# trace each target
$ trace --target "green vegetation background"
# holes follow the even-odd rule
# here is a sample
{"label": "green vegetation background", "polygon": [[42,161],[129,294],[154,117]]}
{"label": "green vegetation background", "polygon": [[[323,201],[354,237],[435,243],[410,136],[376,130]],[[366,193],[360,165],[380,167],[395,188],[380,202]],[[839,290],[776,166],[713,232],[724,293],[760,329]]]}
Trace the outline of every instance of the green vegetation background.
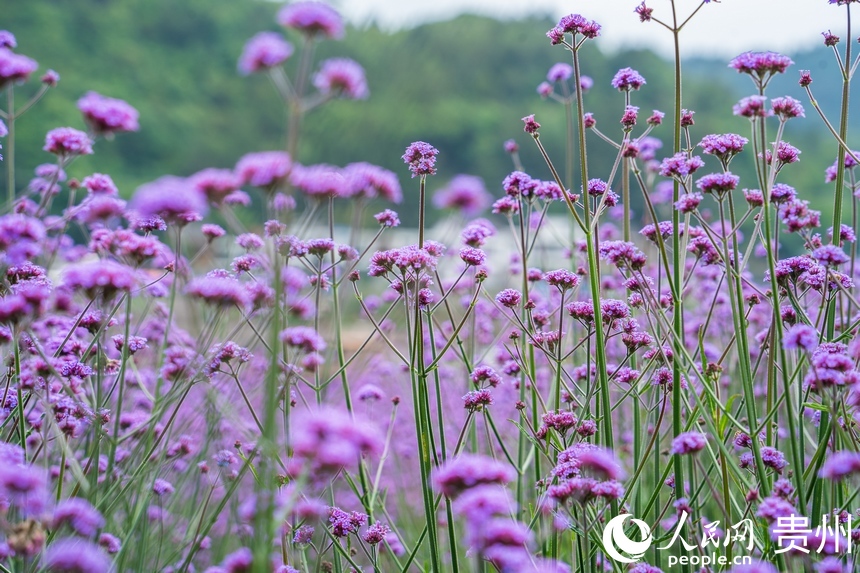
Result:
{"label": "green vegetation background", "polygon": [[[40,61],[40,73],[51,67],[61,74],[60,85],[18,123],[18,186],[26,185],[34,166],[52,158],[41,150],[45,131],[60,125],[83,126],[74,102],[89,89],[127,100],[141,112],[141,132],[118,136],[114,142],[99,142],[95,155],[75,162],[71,176],[83,177],[94,170],[111,174],[127,197],[138,185],[166,174],[187,175],[206,167],[231,167],[244,152],[282,148],[286,115],[266,76],[240,77],[235,67],[244,42],[259,30],[279,30],[273,19],[280,4],[247,0],[85,0],[63,1],[5,0],[2,25],[18,36],[18,51]],[[409,142],[424,139],[440,149],[439,176],[431,182],[436,189],[458,172],[480,175],[493,195],[501,195],[500,182],[512,167],[501,143],[512,137],[520,143],[526,168],[533,176],[547,178],[549,173],[522,130],[521,117],[533,112],[543,125],[542,138],[560,167],[564,162],[564,112],[558,103],[541,100],[534,90],[552,64],[566,60],[566,51],[550,45],[544,34],[552,22],[541,19],[502,22],[474,15],[389,34],[374,27],[349,30],[345,41],[323,43],[317,49],[318,57],[347,56],[359,61],[366,69],[372,97],[362,102],[335,101],[311,113],[304,125],[301,163],[325,162],[339,165],[362,160],[388,167],[400,175],[406,198],[399,210],[405,224],[413,223],[415,195],[400,156]],[[823,183],[823,171],[835,158],[836,146],[797,85],[798,69],[812,69],[816,93],[826,111],[836,116],[839,78],[831,55],[821,46],[797,46],[796,64],[768,90],[771,96],[790,95],[804,102],[808,118],[790,123],[786,137],[803,151],[800,164],[788,167],[781,178],[824,213],[821,226],[828,227],[833,189]],[[653,108],[671,113],[672,73],[670,64],[647,50],[607,54],[591,48],[584,60],[584,72],[595,80],[595,88],[586,95],[586,106],[606,134],[618,136],[623,97],[608,85],[617,68],[629,66],[641,71],[649,83],[633,98],[644,120]],[[686,106],[696,110],[695,143],[706,133],[735,131],[747,136],[748,122],[731,114],[731,105],[752,91],[752,82],[727,68],[724,60],[687,60]],[[613,149],[594,138],[591,174],[606,177],[614,157]],[[733,166],[752,185],[747,159]],[[669,126],[657,129],[653,135],[670,143]]]}

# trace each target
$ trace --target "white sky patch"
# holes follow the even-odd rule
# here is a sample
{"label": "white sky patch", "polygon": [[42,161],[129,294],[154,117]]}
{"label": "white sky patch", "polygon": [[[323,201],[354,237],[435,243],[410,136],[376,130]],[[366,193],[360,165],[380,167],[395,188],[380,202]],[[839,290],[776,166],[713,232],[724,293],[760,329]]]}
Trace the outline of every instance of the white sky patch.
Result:
{"label": "white sky patch", "polygon": [[[626,47],[648,47],[664,55],[672,55],[672,35],[656,23],[640,23],[633,10],[642,0],[342,0],[336,4],[348,19],[359,25],[374,21],[383,29],[390,30],[413,27],[426,22],[445,20],[464,13],[473,13],[504,18],[550,15],[554,18],[573,12],[598,21],[603,27],[603,34],[599,41],[605,49],[614,50]],[[829,29],[845,41],[845,8],[828,4],[827,0],[724,0],[705,5],[682,31],[682,49],[685,54],[728,58],[748,50],[770,50],[782,52],[804,51],[822,44],[821,32]],[[670,0],[649,0],[648,5],[653,8],[655,17],[671,22]],[[677,0],[679,19],[683,20],[699,4],[698,0]],[[860,32],[860,18],[855,33],[855,42]]]}

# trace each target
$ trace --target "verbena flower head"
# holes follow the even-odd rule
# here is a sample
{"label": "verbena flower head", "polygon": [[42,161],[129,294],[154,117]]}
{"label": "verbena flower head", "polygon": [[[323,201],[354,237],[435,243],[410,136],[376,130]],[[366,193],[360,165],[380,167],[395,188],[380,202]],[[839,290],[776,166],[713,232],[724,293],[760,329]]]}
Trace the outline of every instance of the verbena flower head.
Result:
{"label": "verbena flower head", "polygon": [[448,461],[434,470],[432,476],[433,485],[435,489],[450,498],[455,498],[465,491],[476,486],[491,484],[498,484],[505,485],[513,479],[514,473],[508,465],[485,456],[467,454],[463,454]]}
{"label": "verbena flower head", "polygon": [[249,40],[245,45],[238,61],[238,71],[244,75],[267,70],[281,64],[290,58],[294,52],[294,48],[292,44],[284,39],[281,35],[274,32],[260,32]]}
{"label": "verbena flower head", "polygon": [[201,220],[208,211],[208,207],[205,196],[194,185],[189,179],[172,176],[164,176],[156,180],[138,187],[131,201],[131,206],[140,216],[147,217],[157,216],[165,221],[180,225]]}
{"label": "verbena flower head", "polygon": [[249,303],[249,296],[247,291],[238,280],[225,276],[208,276],[192,279],[186,288],[186,293],[193,298],[198,298],[209,304],[216,306],[237,306],[244,309]]}
{"label": "verbena flower head", "polygon": [[707,444],[707,437],[703,434],[699,432],[686,432],[679,435],[673,439],[670,451],[673,454],[684,455],[694,453],[704,449]]}
{"label": "verbena flower head", "polygon": [[17,42],[15,37],[12,33],[7,30],[0,30],[0,48],[11,48],[13,49],[17,47]]}
{"label": "verbena flower head", "polygon": [[[2,89],[8,84],[26,81],[32,72],[38,68],[37,62],[30,58],[13,52],[6,47],[0,47],[0,89]],[[13,36],[11,42],[15,42]],[[6,39],[7,45],[10,40]]]}
{"label": "verbena flower head", "polygon": [[67,523],[79,536],[91,538],[104,526],[105,521],[101,514],[86,500],[79,498],[70,498],[59,503],[54,510],[53,517],[53,527],[58,528]]}
{"label": "verbena flower head", "polygon": [[380,198],[395,203],[400,203],[402,199],[402,192],[399,181],[395,173],[381,167],[365,162],[347,164],[341,171],[349,189],[349,196],[368,198]]}
{"label": "verbena flower head", "polygon": [[421,141],[417,141],[408,146],[402,158],[408,166],[413,178],[419,176],[433,175],[437,172],[435,167],[438,150],[428,143]]}
{"label": "verbena flower head", "polygon": [[63,284],[68,288],[78,291],[83,291],[90,298],[95,298],[100,295],[105,299],[110,299],[119,291],[129,291],[137,285],[138,279],[134,270],[121,264],[106,260],[92,263],[81,263],[69,266],[65,269]]}
{"label": "verbena flower head", "polygon": [[564,63],[555,63],[549,70],[546,77],[548,82],[563,82],[569,80],[573,75],[574,71],[571,65]]}
{"label": "verbena flower head", "polygon": [[263,188],[268,188],[276,186],[284,182],[290,173],[293,166],[292,159],[288,153],[280,151],[267,151],[246,154],[236,163],[235,173],[241,183]]}
{"label": "verbena flower head", "polygon": [[616,73],[611,82],[612,87],[622,91],[638,90],[642,86],[646,84],[645,78],[634,69],[628,67],[621,69]]}
{"label": "verbena flower head", "polygon": [[314,75],[313,84],[322,94],[342,97],[355,100],[366,99],[369,95],[369,90],[366,81],[364,69],[356,61],[346,58],[332,58],[323,61],[320,66],[320,70]]}
{"label": "verbena flower head", "polygon": [[799,117],[805,117],[803,107],[799,101],[786,95],[785,97],[773,98],[771,101],[772,113],[783,120]]}
{"label": "verbena flower head", "polygon": [[827,458],[819,472],[819,476],[832,481],[841,481],[850,476],[856,474],[860,474],[860,453],[849,451],[840,451],[830,454]]}
{"label": "verbena flower head", "polygon": [[489,206],[492,197],[486,189],[482,178],[470,175],[458,175],[451,179],[447,186],[434,193],[433,202],[437,207],[444,209],[456,209],[460,211],[467,217],[475,217]]}
{"label": "verbena flower head", "polygon": [[735,189],[740,181],[739,177],[729,172],[705,175],[696,182],[696,186],[705,193],[711,193],[720,196]]}
{"label": "verbena flower head", "polygon": [[735,69],[740,73],[745,73],[750,75],[753,81],[759,89],[763,89],[774,75],[780,73],[784,73],[788,66],[794,63],[789,57],[773,52],[746,52],[731,60],[729,67]]}
{"label": "verbena flower head", "polygon": [[111,561],[98,545],[88,541],[72,538],[64,538],[53,541],[45,551],[41,564],[51,573],[108,573],[111,568]]}
{"label": "verbena flower head", "polygon": [[95,133],[108,135],[119,132],[133,132],[139,130],[139,112],[124,100],[108,97],[91,91],[78,100],[77,105],[87,123]]}
{"label": "verbena flower head", "polygon": [[705,136],[699,144],[704,153],[716,156],[726,168],[733,157],[742,151],[744,147],[750,140],[737,134],[728,133],[726,134],[713,134]]}
{"label": "verbena flower head", "polygon": [[595,38],[599,35],[601,27],[597,22],[588,20],[582,16],[577,14],[569,14],[560,19],[558,25],[551,29],[546,34],[550,39],[552,44],[556,45],[563,42],[565,34],[581,34],[587,38],[591,39]]}
{"label": "verbena flower head", "polygon": [[653,8],[647,7],[644,1],[633,10],[639,17],[641,22],[647,22],[651,20],[653,12]]}
{"label": "verbena flower head", "polygon": [[79,130],[68,127],[62,127],[51,130],[47,133],[45,143],[44,150],[62,157],[67,157],[81,155],[89,155],[93,153],[92,147],[93,143],[87,134]]}
{"label": "verbena flower head", "polygon": [[341,16],[336,10],[324,3],[311,1],[300,1],[285,5],[277,15],[277,22],[284,27],[295,29],[309,36],[319,35],[331,39],[341,39],[344,35],[344,24]]}

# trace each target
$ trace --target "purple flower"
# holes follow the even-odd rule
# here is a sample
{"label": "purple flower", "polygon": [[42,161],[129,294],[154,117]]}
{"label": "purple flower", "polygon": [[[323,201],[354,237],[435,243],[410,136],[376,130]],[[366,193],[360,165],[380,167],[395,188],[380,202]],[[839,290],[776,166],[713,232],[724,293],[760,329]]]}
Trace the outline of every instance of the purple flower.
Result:
{"label": "purple flower", "polygon": [[484,407],[493,404],[492,392],[488,389],[485,388],[469,392],[462,397],[464,408],[472,412],[479,411]]}
{"label": "purple flower", "polygon": [[670,451],[673,454],[684,455],[694,453],[704,449],[707,444],[707,439],[705,435],[699,432],[687,432],[680,434],[673,439]]}
{"label": "purple flower", "polygon": [[574,273],[565,269],[559,269],[544,273],[544,279],[550,286],[554,286],[563,291],[575,287],[579,284],[579,277]]}
{"label": "purple flower", "polygon": [[678,201],[674,205],[675,208],[682,213],[690,213],[696,210],[703,199],[703,195],[700,193],[688,193],[681,196]]}
{"label": "purple flower", "polygon": [[504,148],[507,153],[512,154],[517,153],[519,148],[515,140],[509,139],[504,142]]}
{"label": "purple flower", "polygon": [[292,44],[283,39],[282,35],[272,32],[260,32],[249,40],[245,45],[238,62],[238,70],[244,75],[266,70],[281,64],[291,57],[294,52]]}
{"label": "purple flower", "polygon": [[193,279],[186,287],[186,293],[194,298],[198,298],[209,304],[217,306],[237,306],[243,310],[249,303],[248,293],[239,281],[228,277],[207,276]]}
{"label": "purple flower", "polygon": [[542,82],[537,86],[536,91],[542,98],[546,98],[550,96],[554,91],[553,85],[547,82]]}
{"label": "purple flower", "polygon": [[714,155],[726,166],[735,155],[741,152],[749,140],[737,134],[729,133],[720,135],[714,134],[708,135],[703,138],[699,144],[702,148],[704,153]]}
{"label": "purple flower", "polygon": [[299,326],[287,328],[280,333],[280,340],[287,346],[300,349],[308,353],[324,351],[327,345],[324,339],[311,327]]}
{"label": "purple flower", "polygon": [[619,267],[628,267],[634,270],[642,269],[646,261],[646,257],[633,243],[621,241],[605,241],[600,243],[599,250],[600,257]]}
{"label": "purple flower", "polygon": [[494,484],[506,484],[514,478],[514,472],[509,466],[486,456],[462,454],[457,457],[449,460],[434,470],[432,476],[434,488],[450,498],[455,498],[468,489],[481,485]]}
{"label": "purple flower", "polygon": [[469,247],[465,247],[460,250],[460,257],[468,266],[478,266],[483,264],[486,259],[486,254],[480,249]]}
{"label": "purple flower", "polygon": [[788,465],[783,453],[770,446],[764,446],[761,450],[761,455],[764,466],[774,469],[777,473],[781,474],[783,469]]}
{"label": "purple flower", "polygon": [[626,131],[630,131],[636,124],[638,115],[639,107],[629,105],[625,107],[625,111],[620,122],[625,130]]}
{"label": "purple flower", "polygon": [[840,451],[832,454],[826,459],[819,472],[820,477],[833,481],[841,481],[850,475],[860,473],[860,453],[849,451]]}
{"label": "purple flower", "polygon": [[282,183],[290,173],[293,164],[289,154],[281,151],[270,151],[268,152],[258,152],[246,154],[238,162],[235,168],[235,172],[241,184],[248,184],[262,188],[268,188]]}
{"label": "purple flower", "polygon": [[120,539],[113,535],[108,533],[101,533],[98,539],[98,543],[108,554],[117,554],[121,549],[122,545]]}
{"label": "purple flower", "polygon": [[571,65],[564,63],[556,63],[549,70],[546,77],[548,82],[562,82],[566,81],[572,77],[574,71]]}
{"label": "purple flower", "polygon": [[49,69],[41,76],[40,81],[43,84],[49,87],[55,87],[58,83],[60,79],[59,75],[55,70]]}
{"label": "purple flower", "polygon": [[619,480],[624,479],[625,473],[617,457],[611,450],[595,447],[579,452],[575,455],[580,472],[590,475],[600,480]]}
{"label": "purple flower", "polygon": [[434,205],[443,209],[458,209],[467,217],[474,217],[489,206],[492,197],[487,191],[483,181],[480,177],[468,175],[458,175],[451,179],[447,186],[436,192],[433,198]]}
{"label": "purple flower", "polygon": [[332,507],[329,512],[329,521],[332,527],[332,532],[335,537],[345,537],[353,533],[357,533],[360,527],[367,522],[368,518],[366,514],[355,511],[348,513],[336,507]]}
{"label": "purple flower", "polygon": [[508,308],[512,308],[519,305],[522,299],[522,294],[518,291],[514,289],[504,289],[496,295],[495,299],[497,303]]}
{"label": "purple flower", "polygon": [[792,504],[779,497],[768,497],[762,500],[756,513],[756,517],[761,517],[771,523],[775,521],[779,518],[797,515],[797,511]]}
{"label": "purple flower", "polygon": [[77,107],[82,113],[86,122],[96,134],[111,134],[119,132],[132,132],[140,130],[138,121],[139,115],[138,111],[124,100],[104,96],[89,90],[77,103]]}
{"label": "purple flower", "polygon": [[524,123],[524,132],[534,135],[539,131],[540,125],[535,119],[534,113],[528,116],[521,118]]}
{"label": "purple flower", "polygon": [[799,101],[790,97],[786,96],[784,97],[775,98],[771,100],[772,112],[775,115],[784,120],[799,117],[805,117],[803,107]]}
{"label": "purple flower", "polygon": [[356,62],[347,58],[333,58],[322,61],[319,72],[313,77],[313,84],[323,94],[343,97],[347,99],[366,99],[369,95],[369,90],[367,86],[364,69]]}
{"label": "purple flower", "polygon": [[413,178],[419,176],[434,175],[436,172],[435,164],[438,150],[426,142],[421,141],[417,141],[408,146],[402,158],[409,167]]}
{"label": "purple flower", "polygon": [[644,0],[640,5],[635,8],[634,11],[639,17],[641,22],[646,22],[650,21],[652,17],[653,9],[646,6]]}
{"label": "purple flower", "polygon": [[476,219],[468,224],[464,229],[461,234],[464,243],[469,246],[477,248],[483,246],[488,238],[492,236],[496,233],[495,227],[487,219]]}
{"label": "purple flower", "polygon": [[738,103],[733,106],[733,114],[752,119],[759,117],[768,117],[772,112],[765,107],[767,100],[766,96],[757,95],[753,95],[741,99]]}
{"label": "purple flower", "polygon": [[342,175],[346,179],[349,190],[349,196],[355,196],[367,198],[373,198],[378,197],[394,203],[400,203],[402,199],[402,191],[396,174],[384,168],[364,162],[347,164],[342,170]]}
{"label": "purple flower", "polygon": [[160,497],[174,493],[175,490],[172,484],[165,480],[158,477],[154,482],[152,486],[152,490],[154,494]]}
{"label": "purple flower", "polygon": [[237,550],[225,556],[221,566],[224,569],[225,573],[250,573],[253,562],[253,556],[251,550],[246,547],[242,547]]}
{"label": "purple flower", "polygon": [[131,206],[141,217],[150,217],[157,216],[164,220],[181,226],[188,223],[201,220],[208,210],[205,196],[188,179],[172,176],[164,176],[137,188],[131,202]]}
{"label": "purple flower", "polygon": [[386,535],[390,532],[390,528],[386,525],[378,521],[369,527],[362,536],[362,539],[367,543],[371,545],[376,545],[385,540]]}
{"label": "purple flower", "polygon": [[730,172],[725,172],[706,175],[701,178],[696,182],[696,186],[705,193],[711,193],[720,196],[726,193],[734,190],[739,182],[739,177],[734,175]]}
{"label": "purple flower", "polygon": [[[0,91],[9,83],[16,83],[26,81],[31,73],[37,69],[38,65],[36,61],[28,57],[17,54],[5,47],[0,46]],[[9,43],[8,38],[4,43]],[[14,38],[10,41],[14,42]]]}
{"label": "purple flower", "polygon": [[201,231],[204,236],[210,241],[223,236],[227,233],[223,228],[218,225],[212,224],[205,224],[201,226]]}
{"label": "purple flower", "polygon": [[118,195],[118,190],[112,179],[109,175],[98,173],[94,173],[91,175],[86,177],[81,181],[81,185],[87,189],[91,194],[98,195],[102,194],[114,196]]}
{"label": "purple flower", "polygon": [[107,573],[111,568],[110,559],[102,552],[98,546],[90,542],[76,539],[64,538],[55,541],[49,545],[44,554],[42,564],[49,573]]}
{"label": "purple flower", "polygon": [[317,164],[309,166],[296,165],[293,169],[290,178],[291,184],[308,195],[314,197],[347,197],[351,190],[346,179],[339,168],[326,164]]}
{"label": "purple flower", "polygon": [[391,210],[387,209],[373,216],[381,226],[385,227],[396,227],[400,225],[400,221],[397,213]]}
{"label": "purple flower", "polygon": [[328,408],[298,414],[293,425],[292,436],[294,457],[305,463],[312,479],[323,478],[327,481],[328,477],[340,471],[345,467],[355,467],[361,455],[377,454],[382,451],[383,438],[376,427],[355,418],[346,411]]}
{"label": "purple flower", "polygon": [[799,349],[808,352],[814,350],[818,345],[820,337],[815,328],[805,324],[796,324],[786,331],[783,338],[783,347],[788,350],[795,350]]}
{"label": "purple flower", "polygon": [[188,183],[192,185],[197,191],[206,197],[209,202],[215,205],[220,205],[228,195],[238,190],[240,183],[236,175],[230,170],[226,169],[206,168],[192,175],[188,179]]}
{"label": "purple flower", "polygon": [[698,156],[689,157],[683,152],[679,152],[669,158],[665,158],[661,163],[659,172],[663,177],[684,178],[692,174],[705,164]]}
{"label": "purple flower", "polygon": [[45,143],[44,150],[59,156],[64,157],[80,155],[88,155],[93,153],[92,145],[93,143],[87,134],[79,130],[68,127],[62,127],[51,130],[47,133]]}
{"label": "purple flower", "polygon": [[0,48],[13,48],[13,49],[17,47],[17,42],[15,36],[10,32],[6,30],[0,30]]}
{"label": "purple flower", "polygon": [[106,300],[111,298],[119,291],[129,291],[137,285],[137,277],[135,271],[128,267],[108,260],[97,262],[83,263],[70,266],[65,269],[63,285],[71,289],[82,291],[89,297],[93,299],[100,295]]}
{"label": "purple flower", "polygon": [[638,90],[641,86],[646,84],[644,77],[640,75],[637,71],[628,67],[621,69],[616,73],[611,82],[612,87],[622,91]]}
{"label": "purple flower", "polygon": [[15,464],[10,460],[3,460],[4,462],[0,467],[0,495],[27,514],[39,514],[45,509],[47,498],[47,477],[41,469],[34,467]]}
{"label": "purple flower", "polygon": [[79,498],[70,498],[59,503],[54,510],[53,519],[53,527],[58,528],[67,523],[78,535],[85,537],[93,537],[100,528],[104,526],[104,520],[101,514],[86,500]]}
{"label": "purple flower", "polygon": [[309,36],[320,35],[332,39],[341,39],[344,35],[344,26],[341,16],[331,7],[320,2],[306,1],[300,1],[284,6],[278,14],[277,21],[282,26],[295,29]]}
{"label": "purple flower", "polygon": [[794,63],[791,59],[786,56],[773,52],[746,52],[731,60],[728,66],[735,69],[740,73],[745,73],[751,75],[758,84],[764,84],[773,75],[779,73],[784,73],[788,66]]}

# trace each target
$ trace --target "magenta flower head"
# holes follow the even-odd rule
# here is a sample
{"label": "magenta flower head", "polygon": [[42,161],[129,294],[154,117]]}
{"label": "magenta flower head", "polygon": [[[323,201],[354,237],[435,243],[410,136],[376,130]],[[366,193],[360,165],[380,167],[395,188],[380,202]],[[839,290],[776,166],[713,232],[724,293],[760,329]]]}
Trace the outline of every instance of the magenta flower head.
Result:
{"label": "magenta flower head", "polygon": [[354,197],[374,198],[378,197],[394,203],[400,203],[402,199],[402,192],[399,181],[395,173],[381,167],[365,162],[357,162],[346,165],[341,172],[346,181],[349,188],[348,195]]}
{"label": "magenta flower head", "polygon": [[157,216],[164,220],[181,226],[188,223],[201,220],[208,210],[206,198],[194,185],[189,179],[172,176],[164,176],[156,180],[138,187],[131,201],[131,206],[141,217],[150,217]]}
{"label": "magenta flower head", "polygon": [[111,561],[98,545],[88,541],[70,538],[56,540],[48,546],[44,554],[42,564],[47,572],[54,573],[107,573],[111,568]]}
{"label": "magenta flower head", "polygon": [[435,489],[450,498],[455,498],[465,491],[480,485],[495,484],[505,485],[513,479],[515,474],[509,466],[492,458],[478,455],[462,454],[456,458],[451,459],[434,470],[432,476],[433,485]]}
{"label": "magenta flower head", "polygon": [[562,82],[566,81],[572,77],[574,71],[571,65],[564,63],[556,63],[549,70],[546,77],[548,82]]}
{"label": "magenta flower head", "polygon": [[78,535],[91,538],[95,535],[100,528],[104,526],[104,520],[101,514],[86,500],[79,498],[72,498],[60,501],[54,510],[53,519],[53,527],[58,528],[67,523]]}
{"label": "magenta flower head", "polygon": [[515,140],[509,139],[504,142],[504,149],[506,153],[512,154],[517,153],[519,149],[518,145]]}
{"label": "magenta flower head", "polygon": [[737,134],[729,133],[720,135],[714,134],[708,135],[703,138],[699,144],[704,153],[713,155],[719,159],[725,169],[734,156],[741,152],[749,140]]}
{"label": "magenta flower head", "polygon": [[799,101],[788,96],[771,99],[772,113],[783,120],[799,117],[805,117],[803,107]]}
{"label": "magenta flower head", "polygon": [[705,435],[699,432],[688,432],[680,434],[672,440],[671,454],[685,455],[694,453],[704,449],[707,443],[707,439]]}
{"label": "magenta flower head", "polygon": [[322,62],[319,72],[314,76],[313,83],[321,93],[355,100],[366,99],[369,95],[369,90],[366,81],[364,69],[355,61],[347,58],[332,58]]}
{"label": "magenta flower head", "polygon": [[238,62],[238,69],[241,74],[246,75],[272,68],[281,64],[291,57],[294,52],[293,46],[280,35],[274,32],[260,32],[249,40],[245,45]]}
{"label": "magenta flower head", "polygon": [[100,295],[106,300],[111,299],[119,291],[129,291],[137,285],[137,277],[135,272],[132,268],[107,260],[102,261],[72,265],[65,269],[63,284],[68,288],[75,291],[83,291],[89,298],[93,299]]}
{"label": "magenta flower head", "polygon": [[435,167],[438,150],[431,145],[422,141],[417,141],[408,146],[402,158],[409,167],[413,177],[420,176],[433,175],[437,172]]}
{"label": "magenta flower head", "polygon": [[644,1],[633,10],[639,17],[641,22],[649,22],[652,18],[653,8],[647,7]]}
{"label": "magenta flower head", "polygon": [[514,289],[504,289],[496,295],[495,299],[497,303],[508,308],[512,308],[519,305],[522,299],[522,294],[518,291]]}
{"label": "magenta flower head", "polygon": [[860,474],[860,456],[857,452],[845,451],[840,451],[832,454],[826,459],[819,473],[820,477],[833,481],[840,481],[853,474]]}
{"label": "magenta flower head", "polygon": [[60,127],[47,132],[45,145],[42,149],[61,157],[67,157],[79,155],[89,155],[93,153],[92,145],[93,143],[87,134],[82,131],[68,127]]}
{"label": "magenta flower head", "polygon": [[[25,56],[17,54],[5,47],[0,47],[0,91],[9,83],[17,83],[26,81],[31,73],[38,68],[37,62]],[[12,42],[14,42],[14,37],[12,37]],[[8,38],[6,42],[8,45]]]}
{"label": "magenta flower head", "polygon": [[636,71],[628,67],[619,70],[612,79],[611,84],[612,86],[620,91],[638,90],[641,86],[646,84],[645,78]]}
{"label": "magenta flower head", "polygon": [[735,190],[739,182],[739,177],[734,175],[730,172],[725,172],[706,175],[696,182],[696,186],[705,193],[712,193],[721,196],[726,193]]}
{"label": "magenta flower head", "polygon": [[314,36],[318,35],[332,39],[341,39],[344,35],[344,24],[340,15],[336,10],[324,3],[309,1],[299,1],[284,6],[277,15],[277,21],[280,25],[297,30],[308,36]]}
{"label": "magenta flower head", "polygon": [[293,165],[291,157],[288,153],[280,151],[268,151],[251,153],[247,154],[240,159],[235,168],[235,172],[241,184],[247,184],[262,188],[269,188],[282,183],[290,173]]}
{"label": "magenta flower head", "polygon": [[86,122],[96,134],[108,135],[119,132],[133,132],[139,130],[139,112],[124,100],[108,97],[91,91],[78,100],[77,105],[83,115]]}
{"label": "magenta flower head", "polygon": [[535,119],[534,113],[528,116],[521,118],[524,123],[524,131],[535,136],[537,135],[540,125]]}
{"label": "magenta flower head", "polygon": [[7,30],[0,30],[0,48],[11,48],[13,49],[17,47],[17,42],[15,37],[12,33]]}
{"label": "magenta flower head", "polygon": [[436,192],[433,198],[434,205],[442,209],[456,209],[460,211],[467,217],[475,217],[489,206],[492,198],[487,190],[483,181],[480,177],[468,175],[457,175],[450,181],[448,185]]}
{"label": "magenta flower head", "polygon": [[227,276],[205,276],[193,279],[186,287],[186,293],[193,298],[198,298],[211,305],[224,307],[235,306],[245,308],[250,302],[248,292],[239,281]]}
{"label": "magenta flower head", "polygon": [[735,69],[740,73],[749,74],[754,83],[759,89],[763,89],[774,75],[780,73],[784,73],[788,66],[794,63],[789,57],[773,52],[746,52],[731,60],[728,66]]}

